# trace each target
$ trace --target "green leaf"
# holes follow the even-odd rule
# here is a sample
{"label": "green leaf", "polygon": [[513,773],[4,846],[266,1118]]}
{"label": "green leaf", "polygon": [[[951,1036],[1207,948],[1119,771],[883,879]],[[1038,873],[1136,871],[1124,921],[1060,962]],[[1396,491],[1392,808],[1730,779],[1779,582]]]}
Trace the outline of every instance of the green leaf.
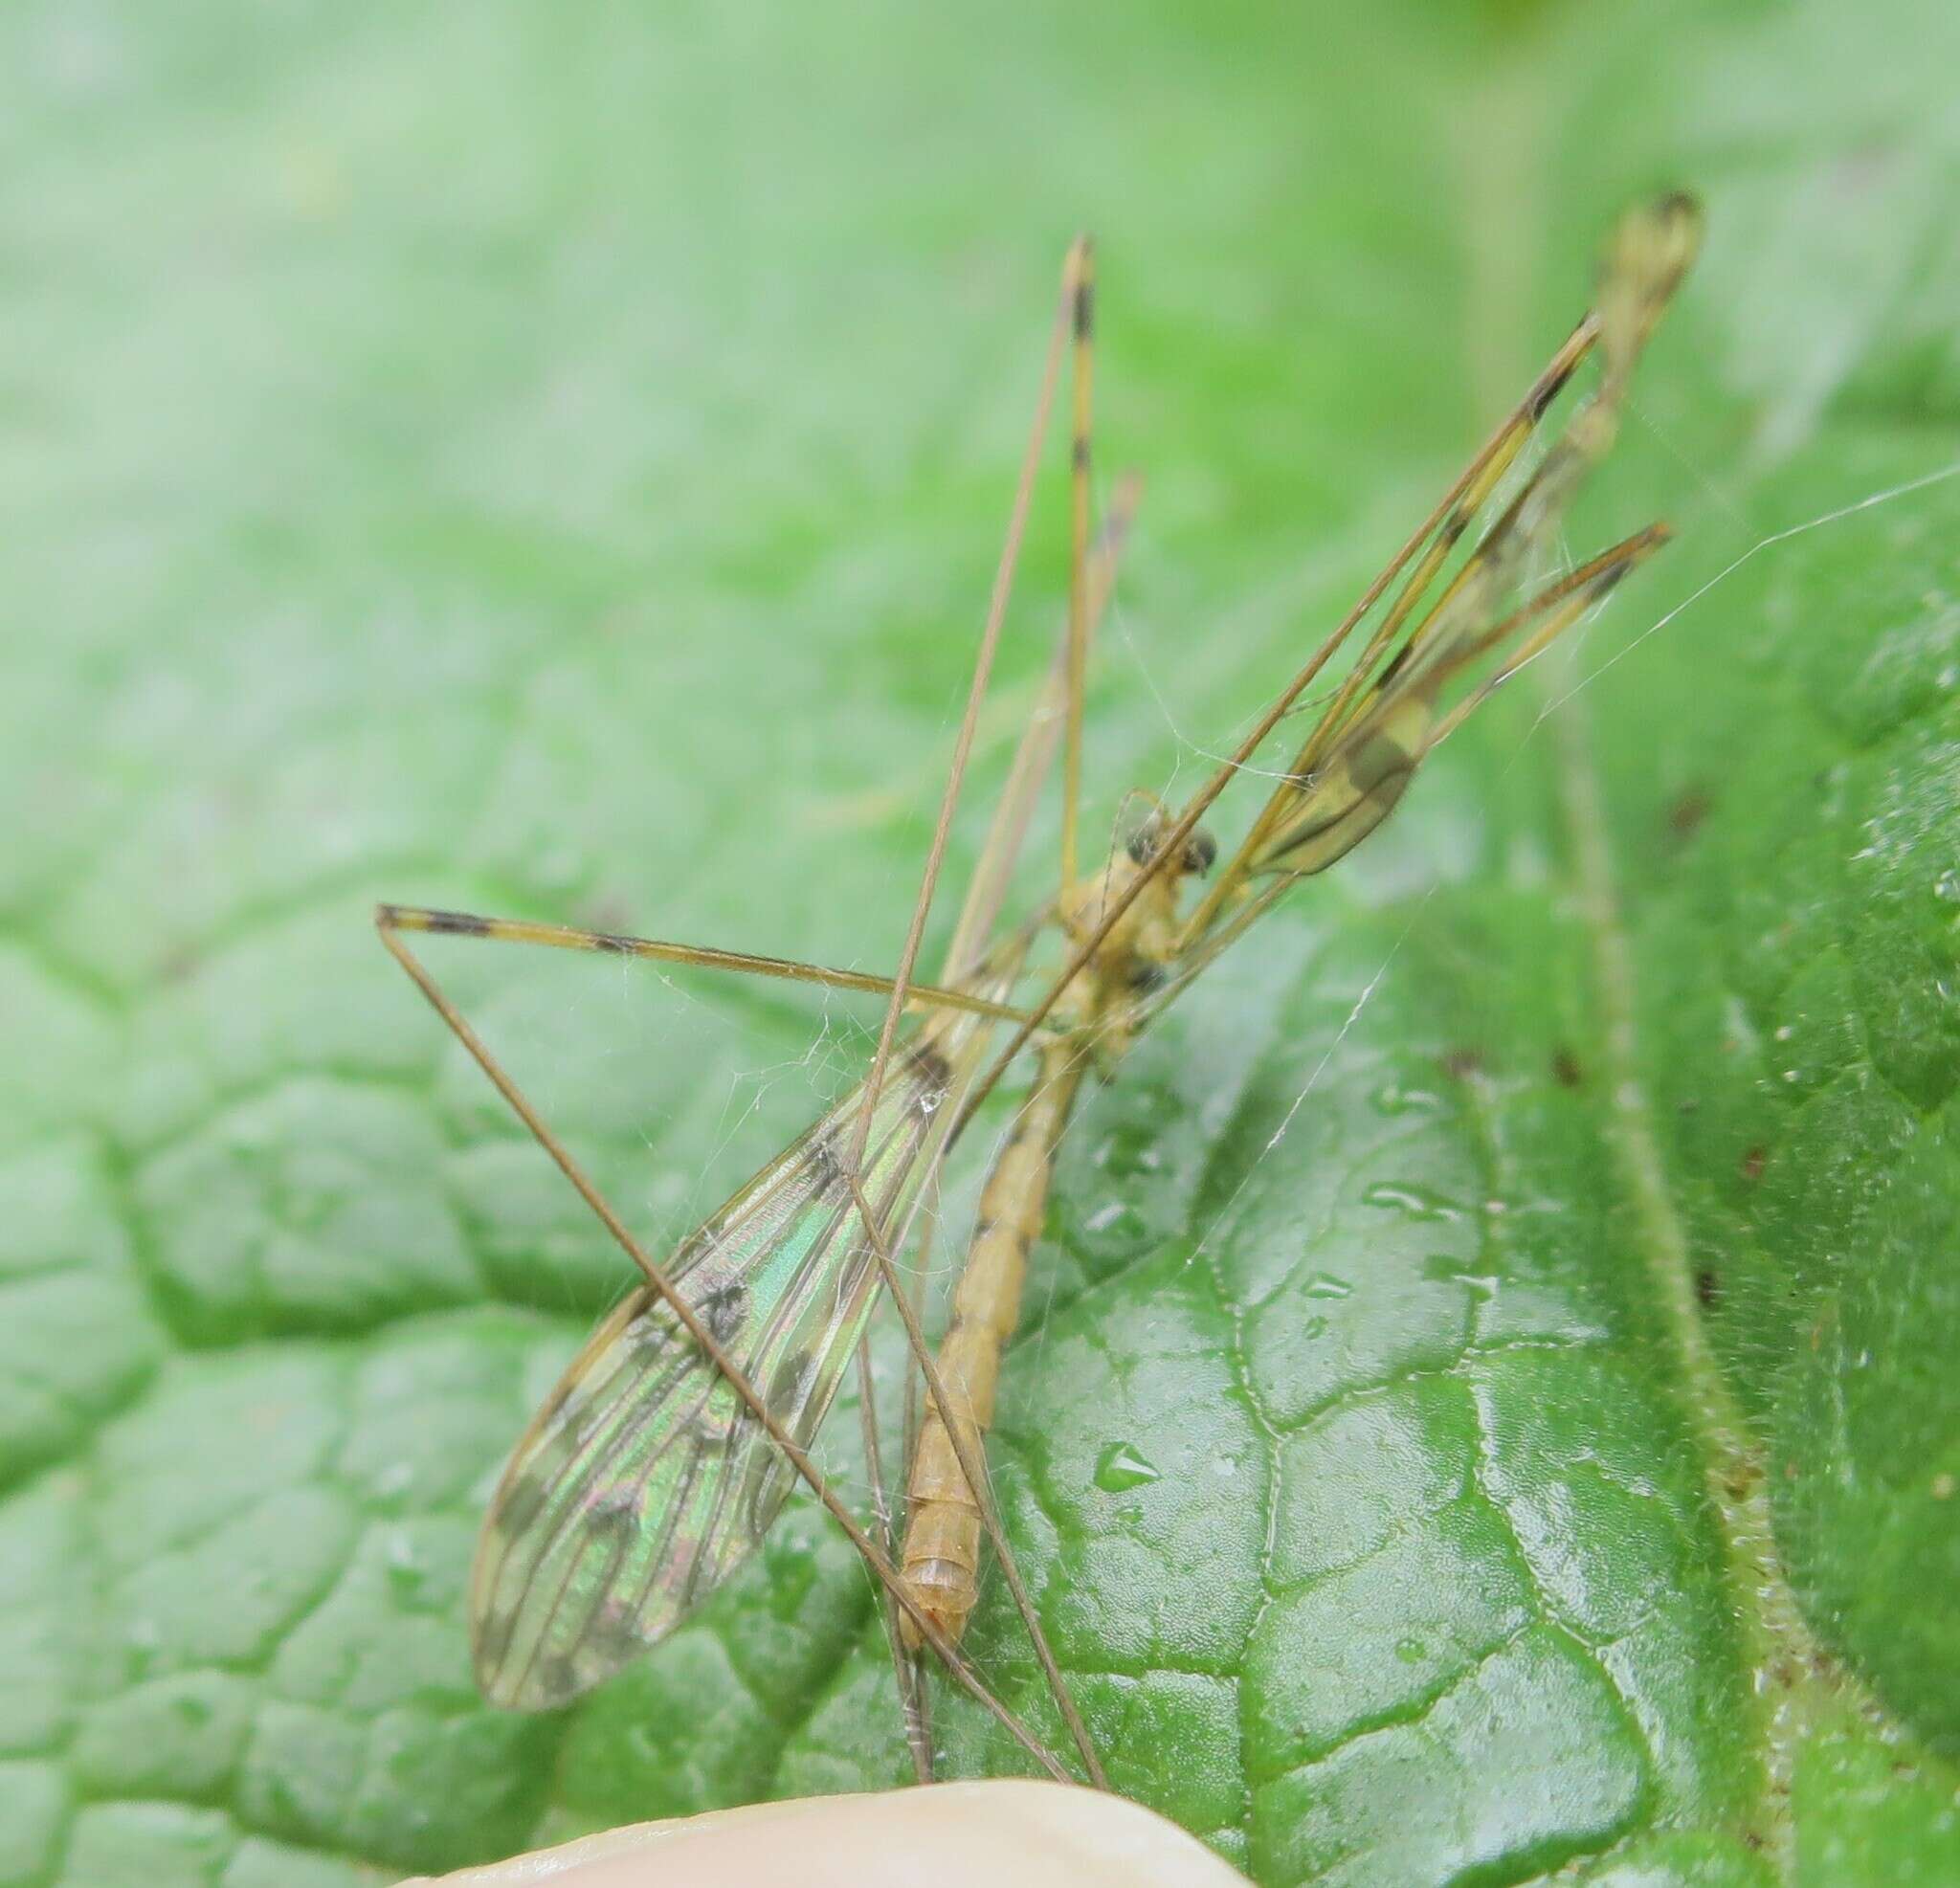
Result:
{"label": "green leaf", "polygon": [[[1085,1106],[1069,1144],[992,1453],[1018,1552],[1119,1783],[1270,1882],[1898,1883],[1960,1877],[1960,1433],[1953,1115],[1960,1062],[1960,297],[1954,12],[1940,5],[1299,10],[489,9],[435,0],[404,9],[15,8],[1,24],[7,582],[0,885],[0,1882],[341,1883],[480,1859],[570,1829],[905,1774],[871,1593],[808,1503],[700,1620],[580,1708],[539,1721],[491,1714],[472,1693],[460,1588],[500,1458],[625,1267],[372,942],[376,897],[513,910],[877,967],[897,954],[998,538],[1061,246],[1079,223],[1102,237],[1101,463],[1142,467],[1148,496],[1091,700],[1092,832],[1131,785],[1185,792],[1362,585],[1581,305],[1591,245],[1634,193],[1681,182],[1708,201],[1707,255],[1644,371],[1629,435],[1571,531],[1579,552],[1667,514],[1682,537],[1579,641],[1451,743],[1389,828],[1220,966]],[[681,1232],[862,1064],[863,1007],[461,944],[430,960],[649,1237]],[[1066,526],[1051,469],[953,866],[969,863],[1058,606]],[[991,1586],[971,1643],[982,1669],[1055,1734],[1012,1613]],[[938,1726],[954,1768],[1022,1766],[984,1720],[942,1694]],[[826,1459],[861,1493],[845,1410]]]}

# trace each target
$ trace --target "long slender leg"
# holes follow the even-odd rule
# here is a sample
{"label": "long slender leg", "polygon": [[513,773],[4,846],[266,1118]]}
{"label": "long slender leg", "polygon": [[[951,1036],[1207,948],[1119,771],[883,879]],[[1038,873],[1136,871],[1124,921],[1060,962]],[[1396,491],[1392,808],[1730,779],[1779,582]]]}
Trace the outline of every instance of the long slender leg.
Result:
{"label": "long slender leg", "polygon": [[[1311,770],[1324,731],[1338,726],[1354,695],[1367,680],[1375,660],[1404,625],[1454,548],[1502,481],[1597,338],[1596,319],[1586,317],[1482,449],[1432,517],[1316,657],[1317,670],[1394,579],[1420,541],[1428,544],[1348,676],[1342,680],[1289,770],[1299,775]],[[1186,936],[1199,936],[1236,893],[1276,813],[1270,800],[1191,917]]]}
{"label": "long slender leg", "polygon": [[[1161,843],[1159,861],[1177,855],[1206,812],[1382,596],[1387,592],[1496,456],[1503,455],[1521,426],[1533,426],[1595,342],[1606,339],[1610,368],[1620,383],[1682,272],[1692,249],[1692,207],[1683,199],[1666,199],[1625,220],[1597,303],[1419,526],[1196,794]],[[1154,875],[1143,872],[1107,905],[1095,930],[1080,944],[1032,1008],[1033,1020],[1018,1026],[969,1095],[961,1120],[970,1120],[1040,1024],[1147,886]],[[1224,876],[1188,922],[1183,935],[1186,945],[1211,926],[1223,903]]]}
{"label": "long slender leg", "polygon": [[1082,722],[1088,638],[1088,554],[1090,507],[1095,279],[1093,245],[1086,236],[1078,239],[1075,253],[1078,259],[1071,315],[1073,331],[1071,480],[1071,558],[1069,589],[1067,713],[1060,855],[1060,886],[1064,891],[1076,881],[1078,828],[1082,768]]}
{"label": "long slender leg", "polygon": [[[962,1635],[977,1593],[983,1510],[992,1500],[982,1477],[966,1475],[962,1460],[982,1466],[1003,1344],[1017,1322],[1029,1246],[1039,1231],[1053,1157],[1080,1077],[1073,1054],[1060,1044],[1046,1057],[1004,1149],[995,1155],[980,1198],[980,1221],[952,1301],[952,1320],[936,1357],[946,1394],[927,1412],[910,1463],[903,1566],[916,1592],[954,1640]],[[1062,891],[1076,881],[1081,789],[1081,699],[1086,681],[1090,630],[1090,524],[1096,321],[1096,251],[1086,236],[1074,246],[1074,293],[1070,301],[1072,411],[1068,466],[1068,623],[1062,655]],[[916,1650],[921,1640],[907,1631],[907,1645]]]}
{"label": "long slender leg", "polygon": [[1446,665],[1460,666],[1461,644],[1481,633],[1528,558],[1549,534],[1582,480],[1612,448],[1632,368],[1692,257],[1699,241],[1700,213],[1687,198],[1670,195],[1623,215],[1608,248],[1589,322],[1598,343],[1603,364],[1597,388],[1554,438],[1537,468],[1378,677],[1374,664],[1399,633],[1425,589],[1557,394],[1555,382],[1514,413],[1502,445],[1459,495],[1422,560],[1359,657],[1213,890],[1185,927],[1186,942],[1199,938],[1255,865],[1268,856],[1274,829],[1289,818],[1298,782],[1310,781],[1360,711],[1364,690],[1420,665]]}
{"label": "long slender leg", "polygon": [[[1041,694],[1026,723],[969,885],[942,975],[949,985],[970,974],[1005,898],[1009,873],[1024,840],[1040,785],[1053,760],[1058,731],[1066,714],[1070,666],[1069,625],[1066,620]],[[907,1737],[919,1781],[931,1781],[931,1694],[924,1684],[916,1650],[908,1653],[895,1605],[887,1601],[888,1635]],[[1087,626],[1092,633],[1106,605],[1140,495],[1140,480],[1128,474],[1117,480],[1109,509],[1090,552]],[[921,1294],[937,1215],[938,1171],[934,1171],[918,1247],[907,1277],[900,1279],[901,1316],[908,1325],[920,1326]],[[911,1441],[920,1435],[918,1397],[924,1373],[907,1372],[901,1434]],[[898,1510],[893,1507],[894,1530],[887,1547],[896,1562],[899,1553]],[[867,1371],[860,1367],[864,1410],[874,1403]],[[910,1485],[910,1455],[902,1467],[901,1485]],[[880,1493],[880,1477],[874,1474],[874,1493]]]}
{"label": "long slender leg", "polygon": [[1444,685],[1535,614],[1545,614],[1533,650],[1582,613],[1589,594],[1610,588],[1632,565],[1665,540],[1664,529],[1645,532],[1562,580],[1519,613],[1505,608],[1528,564],[1554,534],[1571,499],[1615,442],[1631,371],[1651,326],[1692,257],[1700,221],[1685,201],[1669,199],[1622,219],[1599,290],[1603,370],[1594,392],[1579,408],[1433,607],[1348,707],[1338,705],[1306,741],[1307,765],[1290,772],[1274,791],[1250,869],[1261,876],[1302,877],[1325,869],[1387,816],[1436,741]]}
{"label": "long slender leg", "polygon": [[[1548,404],[1596,339],[1596,329],[1590,316],[1560,349],[1519,406],[1496,430],[1429,516],[1407,540],[1337,627],[1316,650],[1195,795],[1162,843],[1158,857],[1167,860],[1179,852],[1205,814],[1346,641],[1360,621],[1399,576],[1493,456],[1503,451],[1517,424],[1535,405]],[[1096,930],[1079,945],[1032,1009],[1033,1021],[1020,1024],[968,1099],[963,1117],[969,1121],[1065,990],[1087,965],[1151,878],[1143,873],[1108,905]],[[1216,885],[1198,912],[1217,900]]]}
{"label": "long slender leg", "polygon": [[[1459,669],[1506,642],[1522,629],[1537,626],[1502,667],[1440,718],[1414,752],[1409,771],[1454,732],[1483,701],[1669,539],[1666,527],[1655,524],[1626,540],[1555,580],[1484,633],[1453,659]],[[1281,897],[1299,872],[1271,877],[1212,930],[1180,955],[1172,981],[1152,996],[1153,1010],[1167,1006]],[[1349,794],[1348,823],[1324,813],[1325,828],[1313,869],[1325,870],[1360,840],[1381,817],[1350,817],[1366,797]],[[1325,773],[1316,779],[1316,789],[1325,803],[1344,793],[1338,749]],[[1368,723],[1357,720],[1354,728],[1365,733]]]}
{"label": "long slender leg", "polygon": [[[928,1783],[934,1780],[930,1695],[917,1655],[908,1654],[896,1603],[886,1594],[886,1633],[908,1746],[913,1759],[916,1782]],[[942,1204],[943,1166],[936,1166],[926,1181],[918,1220],[919,1228],[908,1275],[898,1282],[913,1320],[918,1316],[919,1293],[927,1275]],[[904,1373],[899,1469],[893,1487],[900,1490],[910,1481],[910,1443],[918,1425],[919,1372],[909,1369]],[[896,1566],[901,1553],[902,1508],[895,1499],[886,1503],[884,1547]],[[867,1353],[860,1350],[859,1376],[867,1423],[874,1432],[878,1426]],[[867,1457],[875,1447],[867,1436]]]}
{"label": "long slender leg", "polygon": [[[1061,301],[1052,332],[1039,400],[1012,511],[985,629],[924,872],[876,1055],[866,1083],[865,1103],[843,1168],[863,1211],[858,1173],[871,1120],[944,857],[951,822],[1004,619],[1007,597],[1027,518],[1036,465],[1058,375],[1062,339],[1079,307],[1084,245],[1078,241],[1065,260]],[[1105,1787],[1101,1764],[1016,1569],[1008,1576],[1038,1658],[1093,1783]],[[947,1409],[945,1391],[875,1214],[864,1211],[865,1226],[882,1278],[904,1321],[907,1337],[938,1408]],[[1012,1566],[1012,1553],[995,1518],[989,1514],[990,1529],[1005,1566]]]}
{"label": "long slender leg", "polygon": [[[932,1393],[911,1464],[904,1560],[918,1598],[954,1640],[960,1637],[975,1596],[982,1529],[993,1538],[1002,1569],[1073,1732],[1077,1719],[1005,1541],[986,1473],[985,1435],[991,1418],[1002,1346],[1017,1322],[1026,1254],[1041,1224],[1048,1173],[1080,1077],[1077,1051],[1064,1041],[1044,1055],[1035,1092],[1020,1111],[1007,1147],[996,1157],[982,1192],[981,1220],[955,1296],[952,1322],[932,1364],[919,1360]],[[1073,250],[1072,340],[1071,547],[1068,615],[1060,676],[1065,741],[1060,854],[1062,890],[1076,881],[1080,797],[1083,698],[1094,588],[1089,529],[1091,472],[1094,300],[1093,250],[1085,237]],[[922,1642],[906,1622],[905,1644],[916,1653]],[[1088,1760],[1086,1733],[1077,1738]],[[909,1301],[901,1311],[914,1322]]]}
{"label": "long slender leg", "polygon": [[[882,1464],[882,1453],[868,1331],[859,1337],[856,1358],[856,1370],[859,1390],[859,1421],[878,1538],[887,1557],[897,1564],[899,1548],[896,1516]],[[904,1632],[897,1604],[889,1590],[880,1590],[887,1643],[894,1649],[894,1670],[906,1739],[913,1762],[915,1781],[924,1784],[933,1781],[933,1762],[928,1731],[917,1708],[921,1690],[913,1681],[913,1666],[897,1653]]]}
{"label": "long slender leg", "polygon": [[[594,932],[550,923],[386,903],[376,906],[375,922],[381,932],[413,932],[537,944],[577,951],[619,955],[688,966],[809,983],[829,988],[889,995],[902,989],[898,978],[816,966],[798,961],[618,934]],[[904,1001],[1019,1022],[1023,1011],[961,989],[907,981],[902,987]]]}
{"label": "long slender leg", "polygon": [[842,1530],[902,1613],[911,1618],[952,1674],[1058,1781],[1072,1781],[1061,1763],[987,1686],[958,1650],[916,1606],[886,1555],[874,1543],[743,1371],[726,1353],[702,1315],[652,1259],[598,1188],[395,930],[382,928],[383,943],[534,1138],[560,1169],[687,1333]]}
{"label": "long slender leg", "polygon": [[848,1164],[854,1167],[861,1161],[873,1111],[884,1076],[943,862],[953,817],[998,644],[1032,498],[1033,485],[1055,390],[1065,326],[1074,303],[1080,265],[1080,243],[1071,250],[1064,266],[1062,301],[1053,325],[1035,418],[1026,448],[967,700],[917,900],[866,1086],[865,1100]]}
{"label": "long slender leg", "polygon": [[[942,974],[942,984],[957,984],[969,975],[981,955],[1005,900],[1010,864],[1018,855],[1041,788],[1050,767],[1068,710],[1070,659],[1066,621],[1036,706],[1025,725],[967,895]],[[1108,601],[1140,497],[1141,479],[1132,472],[1119,475],[1090,558],[1088,625],[1092,639]]]}
{"label": "long slender leg", "polygon": [[[1082,1717],[1062,1676],[988,1491],[983,1458],[969,1449],[956,1424],[958,1406],[941,1375],[934,1355],[901,1283],[891,1254],[860,1190],[855,1171],[848,1174],[883,1280],[901,1313],[910,1348],[926,1384],[929,1407],[946,1428],[961,1472],[974,1497],[981,1518],[1057,1706],[1097,1788],[1107,1788],[1107,1780]],[[901,1610],[914,1628],[925,1610],[908,1591]],[[933,1621],[932,1632],[918,1634],[934,1649],[954,1643]]]}
{"label": "long slender leg", "polygon": [[1438,720],[1428,744],[1433,751],[1486,700],[1543,652],[1570,626],[1598,604],[1643,560],[1668,542],[1672,534],[1664,524],[1655,524],[1601,553],[1547,587],[1463,652],[1455,661],[1459,668],[1510,640],[1517,631],[1535,622],[1537,626],[1496,672]]}

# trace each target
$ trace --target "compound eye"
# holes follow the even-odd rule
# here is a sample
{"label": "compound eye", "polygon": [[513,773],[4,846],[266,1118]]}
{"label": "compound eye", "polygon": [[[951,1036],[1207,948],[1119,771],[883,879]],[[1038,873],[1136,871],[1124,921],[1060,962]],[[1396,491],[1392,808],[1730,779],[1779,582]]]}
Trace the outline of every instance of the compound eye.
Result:
{"label": "compound eye", "polygon": [[1156,857],[1161,849],[1166,833],[1166,822],[1160,810],[1152,810],[1137,826],[1127,840],[1125,849],[1131,861],[1140,866],[1147,866]]}
{"label": "compound eye", "polygon": [[1202,877],[1208,873],[1215,862],[1217,851],[1216,841],[1207,830],[1198,827],[1189,835],[1184,850],[1184,865],[1187,872]]}

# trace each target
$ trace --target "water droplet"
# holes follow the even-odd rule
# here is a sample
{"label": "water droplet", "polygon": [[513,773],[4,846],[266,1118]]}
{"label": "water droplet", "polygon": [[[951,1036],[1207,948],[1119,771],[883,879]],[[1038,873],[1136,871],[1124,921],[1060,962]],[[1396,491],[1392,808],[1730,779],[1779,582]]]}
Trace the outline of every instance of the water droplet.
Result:
{"label": "water droplet", "polygon": [[1412,1185],[1391,1182],[1380,1182],[1369,1188],[1362,1197],[1364,1204],[1397,1211],[1417,1221],[1453,1221],[1462,1217],[1462,1209],[1459,1204],[1443,1195]]}
{"label": "water droplet", "polygon": [[1160,1471],[1129,1442],[1120,1441],[1106,1447],[1099,1457],[1094,1474],[1094,1482],[1105,1492],[1117,1493],[1152,1482],[1160,1477]]}
{"label": "water droplet", "polygon": [[1073,1243],[1088,1261],[1106,1265],[1122,1262],[1135,1256],[1155,1242],[1149,1220],[1133,1202],[1120,1199],[1100,1205],[1075,1223]]}
{"label": "water droplet", "polygon": [[1390,1082],[1375,1091],[1372,1099],[1376,1110],[1386,1116],[1435,1112],[1442,1105],[1440,1096],[1433,1091],[1417,1087],[1406,1087],[1398,1082]]}
{"label": "water droplet", "polygon": [[1394,1648],[1397,1658],[1403,1663],[1413,1665],[1422,1660],[1426,1655],[1426,1647],[1420,1640],[1412,1636],[1404,1636],[1398,1640]]}
{"label": "water droplet", "polygon": [[[1123,1122],[1115,1125],[1097,1148],[1093,1157],[1097,1166],[1116,1178],[1123,1179],[1157,1170],[1164,1159],[1160,1143],[1163,1122],[1147,1118]],[[1164,1096],[1145,1097],[1147,1105],[1142,1111],[1146,1117],[1163,1114]]]}
{"label": "water droplet", "polygon": [[1342,1299],[1351,1295],[1353,1288],[1352,1283],[1329,1273],[1320,1272],[1308,1277],[1302,1288],[1303,1297],[1324,1299]]}
{"label": "water droplet", "polygon": [[1423,1262],[1423,1276],[1431,1281],[1460,1286],[1484,1297],[1495,1296],[1500,1282],[1496,1277],[1471,1270],[1467,1261],[1448,1254],[1435,1254]]}

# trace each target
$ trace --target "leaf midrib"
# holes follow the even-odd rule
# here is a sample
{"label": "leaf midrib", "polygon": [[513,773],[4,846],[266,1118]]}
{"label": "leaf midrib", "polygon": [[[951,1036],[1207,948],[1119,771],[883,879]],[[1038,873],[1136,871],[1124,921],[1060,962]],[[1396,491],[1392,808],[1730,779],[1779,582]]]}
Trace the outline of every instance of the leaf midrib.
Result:
{"label": "leaf midrib", "polygon": [[[1877,1707],[1813,1635],[1789,1582],[1775,1540],[1765,1462],[1714,1352],[1698,1302],[1688,1244],[1657,1131],[1637,1018],[1637,972],[1623,916],[1603,794],[1584,707],[1558,685],[1557,665],[1539,664],[1540,718],[1551,722],[1550,787],[1570,840],[1580,929],[1588,944],[1605,1102],[1604,1138],[1633,1221],[1631,1246],[1641,1254],[1672,1357],[1676,1393],[1719,1527],[1725,1596],[1748,1678],[1748,1744],[1760,1779],[1742,1832],[1783,1880],[1793,1878],[1795,1859],[1791,1800],[1795,1761],[1809,1732],[1854,1702],[1868,1715]],[[1464,337],[1467,375],[1482,410],[1498,405],[1507,380],[1509,338],[1528,331],[1534,285],[1544,273],[1546,100],[1541,58],[1520,57],[1504,80],[1474,90],[1463,126],[1464,224],[1473,271]],[[1506,267],[1477,267],[1478,258],[1506,258]]]}
{"label": "leaf midrib", "polygon": [[1635,1229],[1628,1244],[1640,1253],[1672,1357],[1676,1393],[1719,1527],[1725,1597],[1748,1679],[1749,1744],[1761,1779],[1742,1832],[1783,1880],[1793,1877],[1796,1846],[1790,1801],[1796,1761],[1807,1737],[1824,1719],[1838,1717],[1860,1689],[1816,1640],[1802,1613],[1777,1549],[1763,1447],[1750,1433],[1713,1348],[1698,1300],[1689,1244],[1661,1150],[1637,1020],[1637,970],[1623,914],[1603,795],[1585,709],[1546,667],[1538,686],[1542,713],[1552,724],[1551,788],[1570,842],[1580,928],[1588,943],[1605,1101],[1604,1139]]}

